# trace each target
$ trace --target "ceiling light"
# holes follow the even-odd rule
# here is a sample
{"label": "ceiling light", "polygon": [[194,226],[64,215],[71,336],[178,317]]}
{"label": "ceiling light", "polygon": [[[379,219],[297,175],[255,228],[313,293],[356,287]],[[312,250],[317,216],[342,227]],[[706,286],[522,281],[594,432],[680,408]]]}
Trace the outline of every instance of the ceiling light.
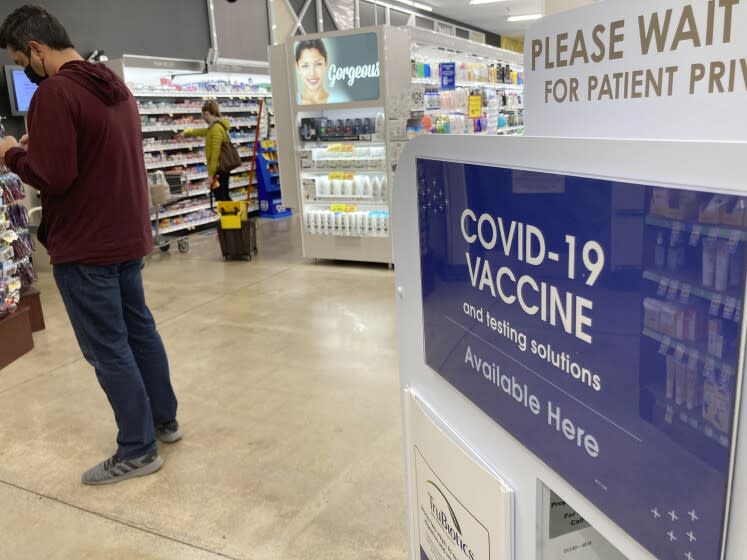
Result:
{"label": "ceiling light", "polygon": [[539,13],[534,13],[536,14],[532,14],[517,16],[512,16],[507,18],[507,22],[519,22],[537,20],[543,17],[543,14]]}
{"label": "ceiling light", "polygon": [[472,5],[478,5],[494,3],[503,2],[507,0],[470,0],[469,4]]}
{"label": "ceiling light", "polygon": [[407,5],[420,10],[431,12],[433,11],[433,8],[429,5],[418,2],[411,0],[397,0],[399,3]]}

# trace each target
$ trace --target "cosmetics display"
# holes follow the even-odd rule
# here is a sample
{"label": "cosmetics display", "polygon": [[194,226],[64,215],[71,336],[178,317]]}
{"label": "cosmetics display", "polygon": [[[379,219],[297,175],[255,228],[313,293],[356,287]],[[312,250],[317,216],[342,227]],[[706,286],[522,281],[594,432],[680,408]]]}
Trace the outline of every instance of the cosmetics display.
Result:
{"label": "cosmetics display", "polygon": [[518,86],[523,85],[523,71],[517,69],[508,64],[503,64],[499,62],[456,62],[450,61],[434,62],[432,57],[426,57],[417,51],[411,62],[411,75],[412,79],[431,80],[438,80],[445,64],[452,64],[455,72],[454,78],[456,82],[476,82],[487,85],[513,85]]}
{"label": "cosmetics display", "polygon": [[305,142],[312,141],[363,141],[377,140],[377,120],[381,131],[383,116],[350,117],[344,115],[338,118],[317,117],[311,118],[301,118],[299,129],[300,139]]}
{"label": "cosmetics display", "polygon": [[[287,105],[289,125],[279,131],[279,159],[296,158],[287,167],[296,169],[294,191],[284,197],[284,203],[300,209],[304,225],[301,229],[303,255],[308,258],[345,260],[391,264],[393,260],[392,234],[387,224],[391,209],[393,182],[399,159],[411,139],[424,134],[500,134],[520,131],[523,118],[523,59],[522,55],[460,38],[413,27],[384,26],[374,31],[342,34],[331,32],[309,38],[322,41],[329,53],[345,51],[350,70],[361,68],[360,75],[339,76],[328,73],[320,80],[305,78],[292,55],[299,46],[297,37],[289,38],[286,44],[277,47],[278,60],[272,64],[273,81],[290,84],[291,94]],[[376,76],[363,75],[363,68],[377,68]]]}
{"label": "cosmetics display", "polygon": [[651,296],[643,301],[643,336],[652,341],[647,352],[643,351],[641,358],[661,367],[662,386],[649,389],[663,416],[663,424],[672,426],[673,437],[684,437],[682,430],[696,432],[723,447],[728,447],[732,428],[729,424],[736,388],[735,374],[739,352],[738,343],[742,319],[747,229],[747,200],[742,197],[696,193],[682,190],[652,188],[648,207],[649,212],[645,219],[648,251],[642,277],[649,282]]}

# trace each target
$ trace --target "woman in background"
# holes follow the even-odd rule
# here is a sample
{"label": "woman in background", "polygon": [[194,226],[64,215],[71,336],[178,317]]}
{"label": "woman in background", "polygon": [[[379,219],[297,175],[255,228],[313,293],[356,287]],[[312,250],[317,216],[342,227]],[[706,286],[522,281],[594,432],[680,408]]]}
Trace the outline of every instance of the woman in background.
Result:
{"label": "woman in background", "polygon": [[183,137],[205,137],[205,149],[208,171],[208,176],[212,178],[211,190],[215,201],[230,201],[230,173],[218,170],[222,144],[229,139],[230,121],[222,117],[219,106],[215,100],[207,100],[203,106],[202,113],[204,121],[208,124],[208,128],[196,128],[184,130]]}
{"label": "woman in background", "polygon": [[296,44],[295,55],[298,73],[303,89],[299,91],[299,105],[327,104],[329,97],[329,93],[325,86],[325,80],[328,64],[328,54],[322,39],[300,41]]}

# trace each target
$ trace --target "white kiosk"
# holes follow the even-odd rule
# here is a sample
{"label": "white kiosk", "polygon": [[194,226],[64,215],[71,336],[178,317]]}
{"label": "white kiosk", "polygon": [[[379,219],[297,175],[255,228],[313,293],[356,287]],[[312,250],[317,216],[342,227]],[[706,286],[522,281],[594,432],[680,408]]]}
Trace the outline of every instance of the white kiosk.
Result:
{"label": "white kiosk", "polygon": [[[744,306],[747,272],[747,194],[742,163],[747,147],[743,134],[747,101],[747,63],[743,57],[747,27],[747,7],[739,2],[608,2],[548,19],[527,38],[527,125],[531,138],[425,137],[411,142],[400,160],[394,188],[394,235],[397,278],[411,560],[620,560],[741,560],[747,547],[747,474],[747,443],[737,437],[747,418],[741,414],[745,347]],[[565,130],[567,135],[613,136],[619,122],[624,135],[677,140],[550,138]],[[698,129],[685,130],[677,119],[696,118],[693,108],[713,107]],[[559,79],[575,90],[575,97],[552,94]]]}

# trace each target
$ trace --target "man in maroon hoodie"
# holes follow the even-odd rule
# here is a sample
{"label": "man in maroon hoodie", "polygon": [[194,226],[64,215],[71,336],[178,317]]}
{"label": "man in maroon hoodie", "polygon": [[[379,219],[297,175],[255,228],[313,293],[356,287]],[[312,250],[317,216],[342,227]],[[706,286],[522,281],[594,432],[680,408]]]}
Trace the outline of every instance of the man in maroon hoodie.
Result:
{"label": "man in maroon hoodie", "polygon": [[106,484],[153,473],[163,464],[157,450],[156,438],[170,443],[182,438],[176,418],[177,401],[171,384],[167,355],[144,297],[141,273],[143,258],[153,250],[139,116],[136,102],[124,83],[105,66],[88,63],[76,52],[62,24],[44,9],[25,5],[8,16],[0,29],[0,48],[7,49],[17,64],[23,65],[30,80],[38,85],[28,112],[28,134],[19,144],[12,136],[0,140],[0,161],[41,193],[43,217],[38,236],[50,254],[54,275],[83,355],[93,367],[113,409],[118,428],[117,453],[83,474],[83,484]]}

